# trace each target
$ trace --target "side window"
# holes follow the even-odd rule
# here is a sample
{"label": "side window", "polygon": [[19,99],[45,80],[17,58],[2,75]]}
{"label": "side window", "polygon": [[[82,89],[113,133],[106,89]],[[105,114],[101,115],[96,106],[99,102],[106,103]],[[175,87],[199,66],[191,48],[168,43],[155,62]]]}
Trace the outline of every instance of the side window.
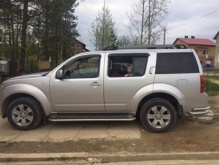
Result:
{"label": "side window", "polygon": [[99,76],[100,57],[101,56],[93,56],[91,57],[87,57],[79,58],[68,64],[64,66],[64,78],[67,79],[85,78],[95,78]]}
{"label": "side window", "polygon": [[170,74],[187,73],[199,73],[199,70],[197,62],[193,54],[193,53],[186,52],[184,53],[158,53],[157,55],[156,74]]}
{"label": "side window", "polygon": [[209,51],[207,50],[203,50],[203,55],[208,55],[209,53]]}
{"label": "side window", "polygon": [[147,63],[148,55],[149,54],[140,53],[136,53],[138,54],[110,54],[108,58],[109,63],[108,72],[108,76],[111,77],[132,77],[143,76],[145,73]]}

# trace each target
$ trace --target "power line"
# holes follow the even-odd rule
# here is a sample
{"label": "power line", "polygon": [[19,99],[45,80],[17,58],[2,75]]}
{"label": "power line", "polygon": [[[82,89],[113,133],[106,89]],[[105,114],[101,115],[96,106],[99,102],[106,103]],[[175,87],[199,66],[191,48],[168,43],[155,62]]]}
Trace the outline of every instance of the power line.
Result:
{"label": "power line", "polygon": [[217,12],[218,10],[219,12],[219,9],[216,10],[203,16],[199,18],[184,24],[178,26],[172,27],[171,27],[168,29],[176,28],[190,24],[204,18],[208,16]]}

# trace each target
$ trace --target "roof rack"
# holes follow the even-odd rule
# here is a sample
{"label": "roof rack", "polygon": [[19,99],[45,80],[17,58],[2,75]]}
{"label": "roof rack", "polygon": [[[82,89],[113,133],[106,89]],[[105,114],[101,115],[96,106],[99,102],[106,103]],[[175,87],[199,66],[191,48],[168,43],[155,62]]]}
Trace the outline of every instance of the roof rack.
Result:
{"label": "roof rack", "polygon": [[176,49],[187,49],[187,47],[185,45],[181,44],[177,44],[175,45],[174,45]]}
{"label": "roof rack", "polygon": [[184,45],[178,44],[176,45],[141,45],[125,46],[110,46],[102,50],[112,50],[127,49],[186,49],[188,48]]}

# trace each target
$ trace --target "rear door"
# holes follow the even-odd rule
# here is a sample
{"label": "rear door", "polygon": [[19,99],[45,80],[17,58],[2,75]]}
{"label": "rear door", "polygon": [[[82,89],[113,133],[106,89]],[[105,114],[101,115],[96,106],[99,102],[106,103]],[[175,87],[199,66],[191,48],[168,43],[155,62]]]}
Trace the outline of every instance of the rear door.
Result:
{"label": "rear door", "polygon": [[[139,90],[148,85],[151,85],[151,87],[148,92],[152,92],[153,88],[152,86],[154,78],[154,69],[153,64],[155,64],[155,60],[147,53],[112,53],[106,55],[106,59],[105,66],[108,65],[108,69],[105,70],[104,77],[104,88],[105,106],[107,112],[126,112],[135,111],[131,105],[133,103],[134,97]],[[127,70],[131,70],[131,74],[128,73]],[[150,66],[149,64],[150,61]]]}

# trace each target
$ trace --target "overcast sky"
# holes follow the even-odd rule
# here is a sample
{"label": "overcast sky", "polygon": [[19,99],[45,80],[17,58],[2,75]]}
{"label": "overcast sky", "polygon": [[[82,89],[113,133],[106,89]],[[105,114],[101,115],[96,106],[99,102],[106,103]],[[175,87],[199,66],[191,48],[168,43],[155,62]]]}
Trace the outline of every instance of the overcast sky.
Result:
{"label": "overcast sky", "polygon": [[[213,38],[219,30],[219,0],[169,0],[170,2],[168,6],[168,16],[163,20],[162,25],[167,27],[166,44],[172,44],[176,38],[184,37],[186,35],[190,36],[194,36],[197,38],[204,38],[209,39],[214,41]],[[82,35],[78,39],[84,43],[85,43],[88,49],[93,50],[94,48],[90,41],[90,36],[88,30],[90,29],[92,21],[96,18],[103,5],[104,0],[84,0],[76,9],[76,16],[78,16],[78,24],[77,28],[80,35]],[[134,2],[138,2],[140,0],[105,0],[108,7],[112,15],[113,21],[115,21],[115,27],[118,35],[129,35],[128,27],[128,23],[127,12],[131,11],[131,6]],[[164,41],[160,41],[161,45]]]}

